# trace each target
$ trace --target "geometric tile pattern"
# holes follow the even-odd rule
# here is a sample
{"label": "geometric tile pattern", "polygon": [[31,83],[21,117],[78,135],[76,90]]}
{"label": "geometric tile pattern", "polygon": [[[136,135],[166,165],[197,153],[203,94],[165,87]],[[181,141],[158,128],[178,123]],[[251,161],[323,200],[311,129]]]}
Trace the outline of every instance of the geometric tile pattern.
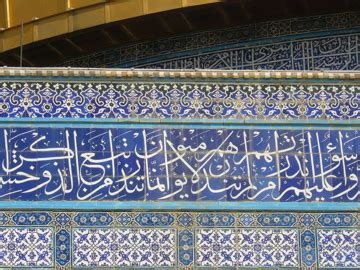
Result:
{"label": "geometric tile pattern", "polygon": [[307,227],[313,225],[314,223],[314,219],[312,215],[310,214],[304,214],[300,219],[300,221],[302,225]]}
{"label": "geometric tile pattern", "polygon": [[205,214],[200,214],[198,215],[196,220],[198,225],[202,226],[215,227],[228,227],[233,225],[235,221],[235,219],[232,215],[228,214],[218,214],[220,213],[215,214],[207,213],[203,213]]}
{"label": "geometric tile pattern", "polygon": [[74,220],[78,226],[103,226],[110,225],[113,219],[112,216],[106,213],[79,213],[79,214],[75,216]]}
{"label": "geometric tile pattern", "polygon": [[7,227],[5,228],[0,228],[0,266],[11,267],[52,267],[54,263],[53,236],[53,228],[43,228],[37,227],[31,228]]}
{"label": "geometric tile pattern", "polygon": [[46,212],[36,212],[34,213],[30,212],[28,213],[24,212],[20,212],[22,213],[18,213],[13,216],[13,220],[16,225],[47,225],[51,220],[51,216]]}
{"label": "geometric tile pattern", "polygon": [[157,214],[149,213],[140,213],[140,214],[136,216],[135,221],[139,226],[150,227],[156,226],[158,227],[167,226],[171,225],[174,221],[174,217],[168,213],[155,213]]}
{"label": "geometric tile pattern", "polygon": [[158,79],[156,83],[139,81],[131,82],[126,81],[109,83],[79,81],[78,83],[42,82],[26,82],[20,81],[4,82],[0,84],[0,117],[4,118],[13,117],[20,118],[24,117],[39,118],[102,118],[139,119],[143,118],[162,119],[170,118],[181,119],[271,119],[279,120],[304,119],[359,119],[358,102],[359,104],[358,85],[328,85],[323,83],[299,84],[284,82],[273,83],[265,82],[239,83],[239,81],[198,83],[170,82]]}
{"label": "geometric tile pattern", "polygon": [[253,216],[248,214],[244,214],[240,216],[239,220],[241,225],[244,225],[242,226],[247,227],[252,224],[254,220],[253,221]]}
{"label": "geometric tile pattern", "polygon": [[73,238],[74,248],[73,265],[77,267],[112,267],[119,266],[156,267],[175,266],[175,238],[175,230],[171,229],[142,229],[120,228],[113,229],[95,228],[82,228],[73,230]]}
{"label": "geometric tile pattern", "polygon": [[325,267],[329,268],[334,267],[340,268],[344,267],[349,268],[356,267],[360,267],[360,230],[332,229],[322,229],[318,231],[318,251],[319,261],[320,267]]}
{"label": "geometric tile pattern", "polygon": [[179,214],[178,221],[181,226],[188,227],[192,225],[193,221],[192,216],[188,213],[184,213],[180,215]]}
{"label": "geometric tile pattern", "polygon": [[298,234],[297,230],[271,229],[243,229],[239,230],[229,229],[200,229],[196,231],[196,245],[197,249],[196,256],[196,262],[198,266],[212,266],[222,267],[226,266],[257,267],[295,267],[299,266],[299,261],[298,256],[299,252]]}
{"label": "geometric tile pattern", "polygon": [[[359,69],[359,61],[356,53],[358,49],[356,39],[352,38],[347,35],[336,34],[331,32],[348,28],[354,28],[360,25],[359,12],[328,14],[324,15],[271,21],[199,32],[142,42],[135,43],[105,50],[72,59],[62,63],[58,66],[85,67],[141,67],[189,69],[199,68],[244,69],[290,69],[294,70],[309,69]],[[319,32],[326,35],[332,34],[324,38],[313,39],[319,36]],[[274,42],[274,46],[267,44]],[[287,40],[284,36],[290,36]],[[306,32],[307,37],[303,38]]]}
{"label": "geometric tile pattern", "polygon": [[[239,211],[235,212],[206,212],[182,211],[176,212],[106,211],[102,212],[48,211],[2,211],[3,215],[9,219],[0,229],[0,267],[46,268],[57,269],[89,268],[94,269],[110,268],[129,269],[159,268],[188,270],[202,268],[228,268],[311,269],[328,268],[347,269],[360,267],[359,247],[360,243],[360,226],[358,214],[354,212],[340,213],[313,213],[307,212],[291,213],[283,212],[279,213]],[[16,225],[20,220],[26,223],[31,219],[37,225]],[[325,220],[324,226],[315,220]]]}

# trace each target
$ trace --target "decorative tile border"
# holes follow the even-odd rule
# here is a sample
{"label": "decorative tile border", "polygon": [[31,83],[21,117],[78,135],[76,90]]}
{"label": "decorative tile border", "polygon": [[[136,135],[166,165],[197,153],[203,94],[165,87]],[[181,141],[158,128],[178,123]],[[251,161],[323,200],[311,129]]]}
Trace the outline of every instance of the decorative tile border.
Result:
{"label": "decorative tile border", "polygon": [[[0,229],[0,267],[21,267],[25,268],[44,267],[52,269],[66,269],[83,268],[102,269],[103,267],[134,268],[198,269],[218,267],[228,268],[243,267],[276,269],[283,267],[294,269],[319,269],[360,268],[358,248],[360,243],[359,217],[356,212],[336,213],[314,213],[226,212],[83,212],[47,212],[51,222],[40,221],[38,225],[19,225],[15,227],[15,216],[26,218],[41,216],[46,212],[26,212],[7,211],[1,213],[8,218]],[[328,221],[325,227],[319,221],[324,219]],[[111,223],[100,223],[106,220],[111,220]],[[141,216],[142,222],[136,221]],[[82,223],[78,222],[83,216]],[[343,223],[346,218],[349,222]],[[21,253],[15,251],[21,249]]]}
{"label": "decorative tile border", "polygon": [[[180,82],[176,83],[162,82],[134,82],[112,83],[88,82],[84,81],[76,83],[50,82],[32,82],[11,81],[0,83],[0,118],[89,118],[103,118],[143,121],[142,119],[162,119],[187,120],[191,119],[222,120],[229,122],[233,120],[242,121],[246,119],[287,120],[302,120],[315,119],[320,120],[339,119],[343,120],[360,119],[359,109],[360,97],[360,90],[358,84],[333,84],[313,83],[309,84],[279,83],[214,83],[210,82],[202,83]],[[258,75],[266,77],[265,72]],[[353,72],[354,77],[359,75]],[[347,77],[351,76],[350,72]]]}

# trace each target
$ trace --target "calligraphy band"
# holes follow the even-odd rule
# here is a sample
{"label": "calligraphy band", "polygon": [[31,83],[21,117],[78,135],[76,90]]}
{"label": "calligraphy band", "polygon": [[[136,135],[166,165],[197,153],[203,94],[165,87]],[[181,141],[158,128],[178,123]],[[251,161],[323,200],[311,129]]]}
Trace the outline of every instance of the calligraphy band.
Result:
{"label": "calligraphy band", "polygon": [[34,128],[1,128],[0,143],[4,146],[0,151],[0,200],[16,200],[99,201],[104,200],[127,201],[201,201],[205,200],[222,201],[335,202],[360,202],[359,192],[360,158],[358,154],[360,145],[360,131],[332,129],[325,130],[224,128],[213,129],[203,128],[63,128]]}

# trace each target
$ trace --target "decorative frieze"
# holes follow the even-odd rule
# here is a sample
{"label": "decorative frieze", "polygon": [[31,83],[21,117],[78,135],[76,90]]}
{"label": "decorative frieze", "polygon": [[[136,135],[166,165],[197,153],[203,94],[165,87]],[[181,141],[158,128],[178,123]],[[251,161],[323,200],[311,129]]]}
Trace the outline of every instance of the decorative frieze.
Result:
{"label": "decorative frieze", "polygon": [[[275,83],[245,82],[231,83],[221,82],[217,83],[211,82],[202,83],[184,82],[173,83],[165,82],[136,82],[108,83],[92,82],[64,83],[60,81],[54,82],[26,82],[16,81],[0,83],[0,118],[70,118],[74,119],[83,118],[102,118],[131,120],[152,119],[171,119],[180,120],[211,119],[228,121],[233,120],[241,121],[245,119],[280,120],[302,120],[315,119],[322,120],[339,119],[343,120],[360,119],[360,87],[356,84],[351,84],[350,74],[346,74],[350,80],[345,84],[327,84],[321,83],[299,84],[279,82]],[[267,73],[258,73],[259,77],[265,78]],[[286,78],[286,73],[278,73]],[[318,78],[321,73],[314,73]],[[289,74],[290,78],[296,74]],[[340,78],[340,74],[335,75]]]}
{"label": "decorative frieze", "polygon": [[358,35],[349,33],[355,32],[360,25],[359,12],[347,12],[349,13],[328,14],[324,15],[264,22],[256,24],[238,26],[177,36],[142,42],[99,51],[95,53],[75,58],[59,64],[58,66],[85,67],[143,67],[181,69],[207,68],[218,69],[267,69],[314,70],[318,69],[343,70],[354,70],[359,69],[359,58]]}
{"label": "decorative frieze", "polygon": [[[360,268],[360,262],[358,254],[359,236],[359,221],[356,213],[330,213],[244,212],[130,212],[46,212],[50,219],[50,223],[40,221],[38,225],[23,225],[15,227],[14,217],[33,217],[44,215],[45,212],[20,212],[3,212],[10,220],[0,228],[0,266],[30,268],[39,267],[49,269],[100,268],[107,267],[144,269],[144,267],[174,269],[190,269],[222,267],[232,269],[236,267],[265,267],[271,269],[277,269],[282,267],[302,269]],[[349,218],[350,223],[330,223],[325,227],[314,221],[329,218],[334,221]],[[86,216],[87,221],[80,224],[78,219]],[[113,221],[110,223],[102,223],[96,222],[104,219]],[[138,219],[148,219],[139,223]],[[304,223],[304,217],[309,221]],[[270,221],[264,224],[264,220]]]}

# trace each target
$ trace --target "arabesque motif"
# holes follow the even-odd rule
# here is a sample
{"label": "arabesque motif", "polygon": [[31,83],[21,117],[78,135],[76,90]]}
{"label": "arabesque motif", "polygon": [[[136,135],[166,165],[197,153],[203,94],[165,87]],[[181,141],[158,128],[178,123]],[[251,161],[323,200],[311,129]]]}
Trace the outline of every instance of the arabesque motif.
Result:
{"label": "arabesque motif", "polygon": [[5,118],[12,117],[21,118],[25,117],[36,118],[86,118],[151,119],[260,119],[286,120],[297,119],[360,119],[360,85],[296,84],[291,83],[279,84],[261,83],[257,84],[231,83],[149,83],[129,82],[115,83],[83,82],[73,83],[51,82],[17,82],[1,82],[0,87],[0,117]]}

